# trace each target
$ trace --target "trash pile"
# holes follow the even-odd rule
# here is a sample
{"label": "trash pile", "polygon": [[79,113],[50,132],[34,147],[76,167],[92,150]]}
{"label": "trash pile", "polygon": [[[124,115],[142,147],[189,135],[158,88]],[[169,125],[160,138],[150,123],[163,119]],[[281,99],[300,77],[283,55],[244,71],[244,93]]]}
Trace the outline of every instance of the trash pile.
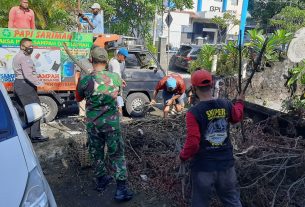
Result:
{"label": "trash pile", "polygon": [[173,206],[186,206],[187,202],[186,198],[190,198],[190,183],[188,174],[184,171],[186,167],[183,169],[176,165],[175,161],[184,142],[186,131],[185,118],[185,114],[171,117],[166,120],[162,118],[149,116],[144,119],[134,120],[124,125],[123,126],[123,137],[125,138],[126,148],[126,153],[128,165],[130,185],[137,191],[143,191],[159,198],[170,200]]}
{"label": "trash pile", "polygon": [[[275,116],[255,124],[248,120],[245,121],[244,126],[246,141],[242,142],[241,134],[238,128],[232,129],[232,139],[234,144],[236,160],[236,168],[241,189],[241,198],[244,206],[267,206],[305,206],[305,200],[304,190],[305,184],[305,164],[304,160],[305,154],[305,141],[303,137],[290,137],[280,134],[279,117]],[[289,124],[287,127],[290,131],[295,129],[293,124]]]}
{"label": "trash pile", "polygon": [[[251,207],[264,206],[305,206],[305,196],[303,192],[305,185],[305,164],[304,160],[305,150],[305,140],[301,137],[288,137],[280,134],[277,122],[277,117],[252,124],[252,120],[244,120],[244,128],[246,140],[243,141],[239,124],[231,127],[231,137],[234,147],[236,163],[236,169],[241,189],[241,197],[243,205]],[[175,164],[175,160],[184,142],[186,132],[185,119],[185,115],[181,115],[165,120],[159,117],[147,117],[144,119],[134,120],[123,126],[123,135],[126,141],[126,154],[128,162],[130,182],[133,188],[139,191],[143,191],[155,196],[166,198],[175,206],[189,206],[190,191],[191,185],[189,174],[188,166],[178,167]],[[213,207],[219,206],[217,201],[213,201]]]}
{"label": "trash pile", "polygon": [[[253,207],[294,206],[305,206],[305,197],[304,193],[305,183],[305,141],[303,137],[287,136],[279,133],[285,131],[280,126],[278,121],[280,117],[272,117],[254,124],[251,119],[247,119],[243,122],[245,141],[242,136],[240,124],[231,126],[231,139],[234,149],[234,154],[236,162],[236,170],[241,190],[241,198],[243,206]],[[185,207],[189,206],[190,200],[191,183],[190,178],[189,163],[179,167],[174,163],[183,145],[186,133],[185,114],[178,115],[165,120],[159,117],[148,116],[143,119],[132,120],[122,124],[122,134],[125,140],[126,146],[126,152],[129,174],[129,182],[132,188],[137,192],[145,193],[153,199],[168,200],[173,206],[180,207]],[[77,144],[80,153],[78,157],[82,163],[89,164],[88,159],[82,150],[86,150],[86,143],[82,141]],[[214,199],[211,206],[216,207],[221,206],[218,200]],[[292,122],[287,128],[288,131],[294,131],[294,125]]]}

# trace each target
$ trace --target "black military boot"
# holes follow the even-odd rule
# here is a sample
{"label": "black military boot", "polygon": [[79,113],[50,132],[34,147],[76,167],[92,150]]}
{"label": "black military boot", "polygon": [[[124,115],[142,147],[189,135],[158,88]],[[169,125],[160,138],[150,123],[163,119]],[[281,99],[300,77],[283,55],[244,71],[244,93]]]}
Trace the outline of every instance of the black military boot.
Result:
{"label": "black military boot", "polygon": [[122,201],[127,201],[131,200],[133,196],[133,192],[130,191],[127,187],[126,181],[117,180],[117,185],[116,192],[114,198],[117,201],[124,202]]}
{"label": "black military boot", "polygon": [[100,177],[97,178],[96,186],[96,190],[100,192],[103,192],[106,188],[109,183],[111,183],[112,179],[112,177],[107,175]]}

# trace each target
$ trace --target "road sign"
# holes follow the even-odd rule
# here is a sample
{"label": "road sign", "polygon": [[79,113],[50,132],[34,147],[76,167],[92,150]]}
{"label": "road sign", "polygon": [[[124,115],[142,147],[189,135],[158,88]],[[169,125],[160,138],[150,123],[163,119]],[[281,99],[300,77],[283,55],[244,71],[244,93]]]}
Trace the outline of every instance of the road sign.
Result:
{"label": "road sign", "polygon": [[[88,17],[92,23],[93,18],[93,14],[91,13],[84,13],[84,15]],[[79,20],[81,24],[86,24],[84,25],[88,24],[86,21],[81,18],[79,18]]]}
{"label": "road sign", "polygon": [[168,27],[170,27],[171,23],[172,23],[173,19],[170,13],[169,13],[166,18],[165,21]]}
{"label": "road sign", "polygon": [[164,8],[165,7],[171,9],[175,8],[176,6],[176,4],[171,0],[167,0],[163,1]]}

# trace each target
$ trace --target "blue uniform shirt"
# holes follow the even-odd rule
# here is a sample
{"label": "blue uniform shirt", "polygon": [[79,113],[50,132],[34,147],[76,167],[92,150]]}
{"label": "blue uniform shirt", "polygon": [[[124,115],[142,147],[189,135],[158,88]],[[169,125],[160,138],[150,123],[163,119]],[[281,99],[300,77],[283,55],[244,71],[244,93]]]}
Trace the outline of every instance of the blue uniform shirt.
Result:
{"label": "blue uniform shirt", "polygon": [[93,19],[92,22],[95,28],[94,30],[93,28],[93,33],[96,34],[104,33],[104,21],[103,12],[101,15],[100,13],[96,15],[93,15]]}

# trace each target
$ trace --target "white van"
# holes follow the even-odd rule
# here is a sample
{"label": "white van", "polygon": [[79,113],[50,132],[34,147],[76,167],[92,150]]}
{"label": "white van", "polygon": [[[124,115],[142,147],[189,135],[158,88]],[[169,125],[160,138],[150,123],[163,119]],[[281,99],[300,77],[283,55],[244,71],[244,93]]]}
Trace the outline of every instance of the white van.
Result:
{"label": "white van", "polygon": [[[16,110],[13,105],[2,82],[0,82],[0,167],[0,207],[55,207],[57,206],[53,195],[48,183],[45,178],[36,155],[33,149],[32,144],[27,134],[24,130],[27,126],[23,125]],[[32,123],[42,118],[43,114],[41,106],[38,104],[28,104],[25,109],[27,120]]]}

